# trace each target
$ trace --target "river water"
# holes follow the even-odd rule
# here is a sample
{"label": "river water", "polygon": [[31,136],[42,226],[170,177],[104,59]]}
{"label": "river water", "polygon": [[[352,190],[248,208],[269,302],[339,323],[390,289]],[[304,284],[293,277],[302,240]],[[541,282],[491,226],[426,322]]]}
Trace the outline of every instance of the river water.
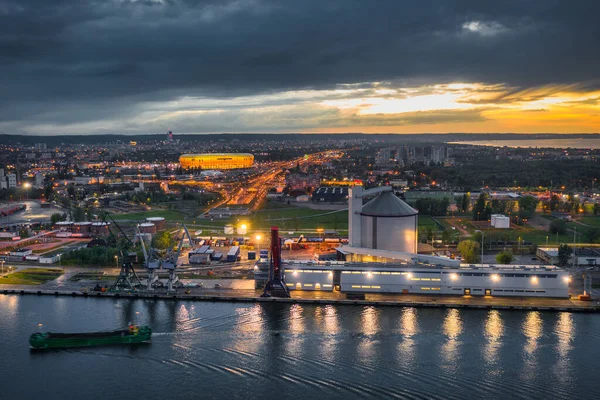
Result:
{"label": "river water", "polygon": [[[186,398],[262,399],[435,398],[538,399],[600,398],[600,387],[595,379],[600,365],[600,315],[531,312],[441,309],[222,303],[0,295],[0,399],[65,399],[69,398],[102,399],[151,399]],[[131,320],[151,325],[155,333],[152,344],[134,348],[110,347],[30,352],[27,341],[29,334],[37,330],[41,322],[43,331],[93,331],[125,326]]]}
{"label": "river water", "polygon": [[570,139],[566,138],[554,139],[523,139],[501,140],[476,140],[468,141],[448,142],[451,144],[459,144],[498,147],[511,147],[515,148],[519,147],[524,148],[543,148],[566,149],[570,148],[575,149],[600,149],[600,137],[594,137],[592,138],[576,138]]}

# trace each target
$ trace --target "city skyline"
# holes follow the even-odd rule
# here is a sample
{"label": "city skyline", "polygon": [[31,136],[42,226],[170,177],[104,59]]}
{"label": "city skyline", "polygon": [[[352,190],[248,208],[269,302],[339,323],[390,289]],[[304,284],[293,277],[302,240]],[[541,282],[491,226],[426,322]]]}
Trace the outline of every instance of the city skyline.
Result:
{"label": "city skyline", "polygon": [[377,8],[365,2],[287,2],[263,0],[194,1],[176,0],[55,2],[29,1],[0,3],[2,61],[3,108],[0,112],[0,133],[33,135],[90,134],[190,133],[248,132],[263,133],[344,133],[481,133],[492,132],[531,133],[596,133],[600,124],[600,58],[593,52],[598,4],[591,1],[505,2],[502,8],[474,1],[381,2]]}

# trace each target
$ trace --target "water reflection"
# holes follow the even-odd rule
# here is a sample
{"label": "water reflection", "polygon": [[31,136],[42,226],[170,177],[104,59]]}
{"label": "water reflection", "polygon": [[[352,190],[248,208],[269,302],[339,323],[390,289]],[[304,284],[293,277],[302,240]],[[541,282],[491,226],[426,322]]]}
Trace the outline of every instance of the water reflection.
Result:
{"label": "water reflection", "polygon": [[574,335],[573,317],[571,313],[564,312],[559,314],[556,322],[554,331],[557,338],[556,350],[558,354],[558,359],[553,369],[555,376],[561,384],[568,384],[572,379],[571,371],[572,369],[570,353],[573,349],[572,343]]}
{"label": "water reflection", "polygon": [[400,324],[399,329],[404,339],[399,343],[398,348],[401,359],[405,362],[410,362],[414,361],[415,355],[415,340],[412,338],[419,333],[417,309],[413,308],[406,308],[402,310],[402,314],[400,318]]}
{"label": "water reflection", "polygon": [[[297,358],[301,358],[303,354],[303,345],[305,338],[303,334],[305,331],[305,322],[303,314],[304,310],[302,306],[297,304],[295,304],[289,308],[288,319],[289,332],[295,335],[284,342],[285,353],[288,355]],[[275,335],[279,335],[278,331]]]}
{"label": "water reflection", "polygon": [[257,304],[250,307],[241,307],[236,309],[237,318],[232,330],[234,334],[229,345],[240,354],[251,356],[256,356],[265,343],[266,337],[264,333],[265,327],[265,312],[261,305]]}
{"label": "water reflection", "polygon": [[523,350],[524,352],[523,356],[524,360],[523,365],[523,369],[521,375],[522,379],[530,382],[534,380],[537,374],[537,370],[538,364],[536,352],[539,346],[538,342],[542,336],[543,324],[540,313],[536,311],[530,311],[526,316],[522,324],[522,331],[527,340],[524,344]]}
{"label": "water reflection", "polygon": [[379,312],[381,311],[374,307],[370,306],[365,308],[361,314],[360,323],[360,330],[365,337],[360,341],[358,348],[358,355],[360,359],[365,361],[374,360],[374,347],[376,340],[374,336],[380,331]]}
{"label": "water reflection", "polygon": [[528,313],[523,323],[522,329],[524,334],[528,341],[525,343],[524,350],[528,355],[533,356],[535,352],[538,348],[538,341],[542,335],[543,323],[539,312],[533,311]]}
{"label": "water reflection", "polygon": [[321,357],[328,362],[335,362],[335,352],[337,345],[339,339],[335,336],[340,332],[339,323],[340,323],[337,310],[334,306],[328,305],[322,308],[320,307],[316,308],[319,310],[322,318],[318,320],[321,321],[323,325],[322,330],[325,332],[323,344],[319,347]]}
{"label": "water reflection", "polygon": [[485,324],[485,331],[486,341],[483,352],[484,359],[489,364],[498,364],[498,351],[502,344],[502,337],[504,333],[504,324],[500,312],[496,310],[491,310],[488,314]]}
{"label": "water reflection", "polygon": [[447,338],[446,342],[442,346],[442,355],[445,361],[452,364],[456,363],[458,347],[460,343],[459,337],[463,331],[463,324],[459,310],[455,309],[448,309],[443,324],[443,331]]}
{"label": "water reflection", "polygon": [[325,327],[325,333],[332,335],[338,334],[340,330],[339,325],[340,323],[337,308],[331,305],[327,305],[325,308],[325,317],[324,321]]}

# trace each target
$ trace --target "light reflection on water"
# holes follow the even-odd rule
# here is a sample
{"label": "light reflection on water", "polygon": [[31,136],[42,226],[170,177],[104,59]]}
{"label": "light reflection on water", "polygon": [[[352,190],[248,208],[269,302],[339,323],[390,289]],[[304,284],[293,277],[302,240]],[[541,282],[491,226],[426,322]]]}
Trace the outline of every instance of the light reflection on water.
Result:
{"label": "light reflection on water", "polygon": [[504,325],[500,311],[495,310],[491,310],[488,314],[485,324],[485,329],[486,343],[483,352],[484,358],[487,364],[497,364],[498,360],[498,353],[502,343],[502,337],[504,333]]}
{"label": "light reflection on water", "polygon": [[[171,302],[66,298],[3,296],[0,300],[0,320],[3,325],[0,347],[0,398],[39,398],[50,392],[65,399],[76,393],[100,393],[107,398],[143,397],[148,400],[175,397],[266,399],[272,397],[274,388],[286,398],[300,399],[319,398],[465,398],[465,392],[472,397],[497,398],[600,398],[600,388],[594,382],[600,353],[597,344],[600,319],[597,315],[531,312],[359,307],[307,305]],[[137,348],[117,347],[79,349],[30,354],[27,347],[27,337],[41,321],[48,330],[61,331],[99,330],[119,326],[132,318],[150,324],[156,334],[151,345]],[[44,385],[29,385],[32,380],[44,380]],[[134,384],[130,382],[160,382],[156,385]]]}
{"label": "light reflection on water", "polygon": [[447,339],[442,347],[442,355],[446,363],[453,364],[456,362],[458,347],[460,343],[459,338],[463,330],[463,326],[459,310],[455,309],[448,309],[443,324],[443,331]]}

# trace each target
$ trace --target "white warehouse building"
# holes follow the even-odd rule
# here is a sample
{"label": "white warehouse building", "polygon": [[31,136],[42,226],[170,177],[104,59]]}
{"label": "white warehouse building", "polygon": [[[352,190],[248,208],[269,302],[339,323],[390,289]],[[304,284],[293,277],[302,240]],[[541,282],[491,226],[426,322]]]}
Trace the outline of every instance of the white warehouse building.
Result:
{"label": "white warehouse building", "polygon": [[285,264],[285,281],[289,290],[320,291],[331,291],[337,288],[345,293],[430,294],[493,296],[544,297],[569,298],[569,272],[554,267],[489,265],[480,267],[464,266],[456,268],[391,265],[384,263],[303,262],[299,261],[291,261]]}

